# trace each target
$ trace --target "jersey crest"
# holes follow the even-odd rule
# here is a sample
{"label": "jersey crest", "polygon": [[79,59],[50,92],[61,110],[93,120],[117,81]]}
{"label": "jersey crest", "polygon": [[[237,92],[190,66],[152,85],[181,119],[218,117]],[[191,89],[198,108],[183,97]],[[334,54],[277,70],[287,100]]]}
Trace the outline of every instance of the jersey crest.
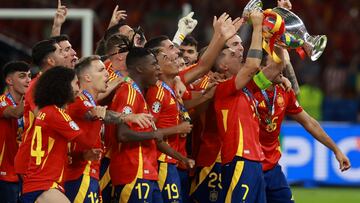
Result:
{"label": "jersey crest", "polygon": [[122,112],[126,114],[131,114],[132,112],[132,111],[131,107],[127,106],[124,107]]}
{"label": "jersey crest", "polygon": [[157,101],[153,103],[152,107],[152,111],[155,113],[159,113],[161,108],[161,103],[158,101]]}

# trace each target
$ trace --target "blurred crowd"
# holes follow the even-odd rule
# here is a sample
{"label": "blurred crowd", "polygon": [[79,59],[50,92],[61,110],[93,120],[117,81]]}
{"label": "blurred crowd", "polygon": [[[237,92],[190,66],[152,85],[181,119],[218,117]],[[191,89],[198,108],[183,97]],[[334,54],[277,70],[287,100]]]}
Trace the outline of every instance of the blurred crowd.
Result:
{"label": "blurred crowd", "polygon": [[[360,0],[346,0],[342,1],[332,0],[305,0],[303,1],[293,1],[293,11],[302,19],[309,33],[313,35],[318,34],[325,34],[328,38],[327,46],[322,56],[315,63],[306,58],[302,61],[295,51],[291,52],[291,59],[299,81],[301,90],[299,101],[308,112],[317,119],[325,121],[339,121],[360,122],[360,65],[359,61],[360,55],[360,25],[359,20]],[[147,34],[147,38],[161,34],[173,36],[177,28],[176,22],[184,12],[190,9],[195,12],[194,17],[200,22],[192,34],[200,43],[200,47],[208,43],[211,32],[212,16],[220,14],[225,11],[234,16],[240,16],[247,1],[241,0],[224,0],[220,1],[210,0],[180,0],[176,1],[158,0],[121,0],[117,1],[109,0],[97,1],[79,0],[75,1],[63,0],[63,4],[70,8],[89,8],[94,10],[96,14],[94,28],[94,44],[100,39],[107,26],[113,10],[116,4],[127,11],[127,21],[129,25],[137,26],[141,25]],[[33,44],[49,35],[51,30],[52,20],[10,20],[0,19],[0,66],[13,58],[22,58],[30,62],[29,51]],[[58,1],[38,0],[21,0],[15,1],[1,0],[0,8],[56,8]],[[81,40],[80,21],[67,21],[63,27],[63,32],[69,35],[77,52],[81,54]],[[265,9],[276,6],[276,0],[272,1],[263,1]]]}

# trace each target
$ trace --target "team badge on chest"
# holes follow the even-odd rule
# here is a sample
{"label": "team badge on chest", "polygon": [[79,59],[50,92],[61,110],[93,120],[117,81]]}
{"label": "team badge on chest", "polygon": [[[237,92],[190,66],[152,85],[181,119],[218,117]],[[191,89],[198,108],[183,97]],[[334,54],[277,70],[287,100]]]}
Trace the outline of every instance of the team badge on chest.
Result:
{"label": "team badge on chest", "polygon": [[152,112],[157,113],[159,113],[161,108],[161,103],[157,101],[153,103],[152,108]]}
{"label": "team badge on chest", "polygon": [[131,107],[127,106],[124,107],[122,112],[126,114],[131,114],[132,112],[132,111]]}

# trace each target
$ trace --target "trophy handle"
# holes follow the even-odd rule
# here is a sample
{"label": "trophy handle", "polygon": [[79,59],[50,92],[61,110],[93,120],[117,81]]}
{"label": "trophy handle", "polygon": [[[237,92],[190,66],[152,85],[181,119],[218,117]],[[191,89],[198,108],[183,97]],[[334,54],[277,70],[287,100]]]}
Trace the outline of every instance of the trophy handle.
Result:
{"label": "trophy handle", "polygon": [[305,38],[305,42],[303,47],[308,56],[310,56],[310,57],[312,61],[316,61],[322,54],[324,51],[326,47],[327,42],[327,38],[326,35],[320,35],[312,36],[307,33],[306,32]]}

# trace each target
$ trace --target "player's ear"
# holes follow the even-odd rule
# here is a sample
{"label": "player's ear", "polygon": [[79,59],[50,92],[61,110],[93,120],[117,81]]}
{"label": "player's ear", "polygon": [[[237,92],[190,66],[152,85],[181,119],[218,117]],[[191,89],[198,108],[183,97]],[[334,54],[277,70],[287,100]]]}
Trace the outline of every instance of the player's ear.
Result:
{"label": "player's ear", "polygon": [[13,81],[11,77],[6,77],[5,81],[8,86],[12,86],[13,85]]}
{"label": "player's ear", "polygon": [[145,72],[144,71],[142,67],[137,65],[135,68],[137,72],[141,73]]}
{"label": "player's ear", "polygon": [[56,65],[55,63],[56,63],[54,59],[53,58],[49,56],[50,57],[48,57],[45,59],[47,63],[48,64],[52,67]]}
{"label": "player's ear", "polygon": [[83,75],[83,78],[86,80],[84,81],[91,82],[92,77],[91,76],[90,74],[86,73]]}

